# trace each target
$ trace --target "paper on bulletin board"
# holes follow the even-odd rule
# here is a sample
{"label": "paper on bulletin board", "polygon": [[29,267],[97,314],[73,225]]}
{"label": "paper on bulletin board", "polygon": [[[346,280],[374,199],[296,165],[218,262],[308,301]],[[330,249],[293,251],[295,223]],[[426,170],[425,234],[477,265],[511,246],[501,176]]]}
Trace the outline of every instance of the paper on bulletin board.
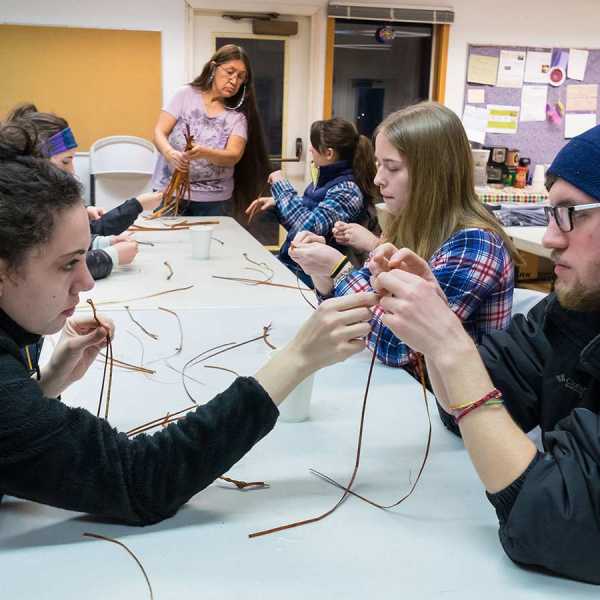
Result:
{"label": "paper on bulletin board", "polygon": [[584,114],[580,113],[567,113],[565,116],[565,128],[564,137],[568,139],[576,136],[590,129],[596,125],[596,113],[588,113]]}
{"label": "paper on bulletin board", "polygon": [[513,87],[515,88],[522,87],[525,67],[526,52],[522,51],[515,51],[501,50],[500,55],[497,79],[497,87]]}
{"label": "paper on bulletin board", "polygon": [[469,54],[467,80],[470,83],[477,83],[491,85],[495,85],[497,80],[498,62],[498,57],[484,56],[483,55]]}
{"label": "paper on bulletin board", "polygon": [[551,64],[551,52],[528,51],[526,60],[524,81],[528,83],[547,84],[549,83],[549,75]]}
{"label": "paper on bulletin board", "polygon": [[520,108],[517,106],[491,105],[491,104],[487,106],[488,116],[487,133],[516,134],[518,127],[519,114]]}
{"label": "paper on bulletin board", "polygon": [[585,72],[589,55],[589,51],[586,50],[570,49],[569,53],[568,68],[567,73],[569,78],[583,81],[585,77]]}
{"label": "paper on bulletin board", "polygon": [[466,104],[463,115],[462,122],[469,140],[483,144],[484,143],[488,120],[488,111],[486,107],[479,107],[468,105]]}
{"label": "paper on bulletin board", "polygon": [[598,84],[579,84],[577,85],[567,85],[567,94],[566,111],[583,111],[596,112],[597,108]]}
{"label": "paper on bulletin board", "polygon": [[524,85],[522,89],[520,119],[522,122],[529,121],[546,121],[546,113],[547,95],[548,87],[543,85]]}
{"label": "paper on bulletin board", "polygon": [[468,88],[467,95],[467,104],[481,104],[485,103],[485,88]]}

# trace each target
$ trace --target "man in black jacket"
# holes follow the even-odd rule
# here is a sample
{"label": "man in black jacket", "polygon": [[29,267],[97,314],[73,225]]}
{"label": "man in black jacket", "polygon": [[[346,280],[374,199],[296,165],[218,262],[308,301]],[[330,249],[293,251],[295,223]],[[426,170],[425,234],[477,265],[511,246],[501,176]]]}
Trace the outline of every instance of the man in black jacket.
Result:
{"label": "man in black jacket", "polygon": [[[424,353],[431,381],[440,405],[459,428],[472,461],[494,507],[500,523],[500,540],[507,554],[517,563],[540,567],[571,578],[600,584],[600,125],[573,139],[559,153],[549,169],[549,224],[542,243],[552,251],[556,277],[555,291],[531,310],[527,317],[515,316],[508,329],[487,336],[478,349],[453,314],[426,263],[407,250],[382,250],[376,259],[382,267],[374,279],[375,287],[387,296],[381,302],[387,313],[383,322],[412,347]],[[543,450],[539,452],[525,433],[538,425],[542,430]]]}

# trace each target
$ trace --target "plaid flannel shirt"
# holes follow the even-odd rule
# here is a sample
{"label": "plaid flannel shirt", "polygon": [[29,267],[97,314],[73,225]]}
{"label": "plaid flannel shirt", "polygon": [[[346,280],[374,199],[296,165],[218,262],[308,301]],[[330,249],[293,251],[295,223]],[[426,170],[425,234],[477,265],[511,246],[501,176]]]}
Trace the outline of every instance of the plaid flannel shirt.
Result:
{"label": "plaid flannel shirt", "polygon": [[[505,329],[510,321],[514,283],[513,261],[499,234],[470,227],[456,232],[431,257],[429,264],[448,301],[450,307],[461,320],[465,329],[476,342],[480,342],[483,335],[495,330]],[[396,367],[415,367],[415,353],[380,321],[384,310],[378,304],[374,309],[371,321],[372,330],[367,338],[367,345],[372,351],[380,329],[381,337],[376,356],[385,364]],[[350,273],[336,285],[333,295],[338,296],[373,290],[369,281],[371,274],[366,266]]]}
{"label": "plaid flannel shirt", "polygon": [[330,234],[336,221],[351,222],[357,222],[363,207],[363,195],[357,184],[352,181],[346,181],[333,186],[328,190],[323,201],[318,204],[313,210],[303,205],[301,198],[287,179],[273,183],[271,190],[280,222],[288,232],[288,238],[292,239],[300,231],[310,231],[316,234],[326,237]]}

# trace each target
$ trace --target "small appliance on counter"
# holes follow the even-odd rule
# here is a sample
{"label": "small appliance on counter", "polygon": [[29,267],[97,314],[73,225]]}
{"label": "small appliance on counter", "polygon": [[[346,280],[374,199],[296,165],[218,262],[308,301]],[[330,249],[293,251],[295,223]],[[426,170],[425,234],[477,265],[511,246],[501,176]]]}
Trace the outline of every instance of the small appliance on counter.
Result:
{"label": "small appliance on counter", "polygon": [[487,164],[487,180],[488,184],[503,184],[507,171],[506,161],[507,155],[507,147],[494,146],[490,148],[490,155]]}
{"label": "small appliance on counter", "polygon": [[490,153],[490,149],[471,149],[474,168],[474,186],[485,186],[488,178],[487,173],[487,166]]}

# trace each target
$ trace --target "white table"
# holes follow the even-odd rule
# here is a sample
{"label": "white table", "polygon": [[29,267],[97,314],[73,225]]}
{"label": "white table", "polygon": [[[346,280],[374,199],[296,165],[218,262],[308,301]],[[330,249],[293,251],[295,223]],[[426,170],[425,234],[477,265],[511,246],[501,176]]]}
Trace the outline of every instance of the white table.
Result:
{"label": "white table", "polygon": [[[213,240],[211,247],[211,257],[207,260],[192,259],[189,230],[156,232],[137,232],[133,235],[138,241],[154,243],[154,246],[140,245],[135,261],[130,265],[119,267],[108,278],[98,281],[94,289],[82,295],[82,301],[90,297],[101,307],[127,304],[137,308],[155,308],[160,305],[175,308],[193,308],[210,306],[223,308],[246,306],[299,307],[306,304],[296,287],[297,281],[295,276],[231,217],[217,217],[220,223],[214,226],[213,236],[222,241],[223,245]],[[253,261],[266,263],[273,271],[273,282],[293,286],[289,289],[259,285],[249,285],[239,282],[214,279],[213,275],[230,276],[264,280],[263,274],[251,269],[258,268],[243,257],[244,251]],[[166,290],[185,287],[194,284],[192,289],[144,300],[131,299]],[[161,221],[150,221],[139,219],[138,223],[145,226],[161,226]],[[171,265],[174,275],[167,281],[168,271],[165,260]],[[186,220],[198,222],[216,219],[186,218]],[[117,300],[116,304],[103,304]],[[312,298],[314,304],[314,294],[308,293]]]}
{"label": "white table", "polygon": [[542,239],[547,228],[544,226],[513,226],[503,228],[512,239],[518,249],[542,257],[549,258],[551,254],[551,250],[542,246]]}
{"label": "white table", "polygon": [[[270,489],[241,492],[216,482],[193,498],[176,516],[152,527],[138,528],[102,523],[73,513],[8,498],[0,507],[0,594],[1,598],[119,599],[148,598],[145,582],[135,563],[121,548],[109,543],[81,538],[86,531],[117,537],[137,554],[149,575],[156,599],[287,599],[325,598],[488,599],[523,598],[532,599],[597,598],[598,588],[519,569],[504,555],[497,538],[497,522],[460,440],[444,430],[437,416],[432,398],[433,440],[429,461],[415,494],[394,511],[379,511],[351,497],[331,517],[319,523],[252,540],[247,537],[249,533],[320,514],[336,503],[340,492],[307,473],[310,466],[345,482],[352,471],[361,402],[371,355],[366,352],[317,374],[310,421],[297,424],[280,424],[228,473],[238,479],[268,481]],[[378,365],[375,369],[367,413],[363,460],[355,490],[386,503],[405,494],[422,461],[428,426],[419,388],[405,372]],[[153,377],[115,370],[111,422],[122,430],[187,405],[178,376],[153,359],[171,353],[179,338],[172,316],[153,310],[136,310],[136,317],[160,339],[155,342],[138,331],[123,310],[111,310],[119,330],[114,349],[116,357],[135,362],[140,360],[141,346],[127,331],[139,337],[144,348],[144,364],[159,368]],[[169,361],[175,366],[212,345],[253,337],[269,319],[273,321],[272,341],[280,347],[304,317],[303,307],[274,312],[270,306],[226,309],[216,320],[214,308],[178,309],[185,331],[183,353]],[[261,341],[209,361],[251,375],[271,352]],[[198,367],[189,374],[203,382],[189,385],[198,398],[208,399],[233,379],[229,373]],[[85,380],[69,390],[64,400],[95,408],[102,368],[98,363]]]}

